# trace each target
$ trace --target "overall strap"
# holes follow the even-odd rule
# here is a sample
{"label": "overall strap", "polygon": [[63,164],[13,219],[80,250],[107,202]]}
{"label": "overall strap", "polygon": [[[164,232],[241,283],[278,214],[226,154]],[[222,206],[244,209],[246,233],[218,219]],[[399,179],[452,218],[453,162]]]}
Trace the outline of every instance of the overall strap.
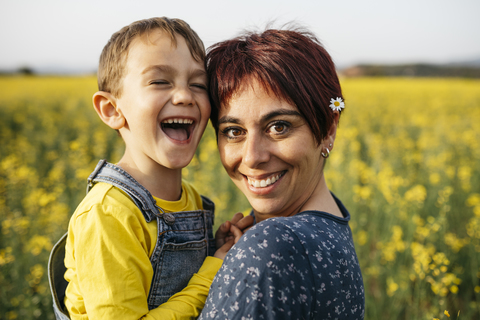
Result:
{"label": "overall strap", "polygon": [[172,225],[175,221],[175,217],[169,213],[165,213],[157,204],[151,193],[123,169],[113,164],[109,163],[105,160],[100,160],[95,169],[88,178],[87,193],[88,193],[95,183],[104,182],[112,185],[127,193],[141,211],[148,223],[157,217],[161,217],[168,225]]}
{"label": "overall strap", "polygon": [[210,237],[209,232],[213,232],[212,229],[214,224],[215,216],[214,211],[215,213],[215,206],[213,202],[208,198],[204,196],[201,196],[203,209],[204,221],[205,238],[207,241],[207,256],[213,255],[214,254],[216,250],[215,241],[210,241],[210,243],[209,244],[209,239]]}
{"label": "overall strap", "polygon": [[209,211],[212,217],[212,224],[213,226],[213,221],[215,209],[215,204],[208,198],[202,195],[201,195],[203,210],[208,211]]}

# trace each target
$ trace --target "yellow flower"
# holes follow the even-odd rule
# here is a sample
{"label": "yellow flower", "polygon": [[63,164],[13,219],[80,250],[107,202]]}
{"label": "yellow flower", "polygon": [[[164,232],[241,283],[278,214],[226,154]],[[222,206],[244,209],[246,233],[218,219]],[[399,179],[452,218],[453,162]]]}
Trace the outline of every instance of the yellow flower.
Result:
{"label": "yellow flower", "polygon": [[427,191],[425,187],[422,185],[415,185],[415,186],[408,190],[405,194],[405,200],[409,202],[413,202],[414,201],[419,203],[423,203],[424,202],[427,195]]}
{"label": "yellow flower", "polygon": [[472,207],[477,205],[480,204],[480,194],[476,193],[474,193],[469,196],[466,202],[467,206],[468,206]]}
{"label": "yellow flower", "polygon": [[458,293],[458,286],[454,285],[453,285],[450,287],[450,291],[454,294]]}
{"label": "yellow flower", "polygon": [[450,315],[448,311],[446,310],[445,309],[444,314],[448,317],[450,317]]}
{"label": "yellow flower", "polygon": [[390,277],[387,280],[387,286],[388,284],[387,293],[389,296],[393,296],[393,294],[398,290],[399,286],[393,279],[394,278]]}

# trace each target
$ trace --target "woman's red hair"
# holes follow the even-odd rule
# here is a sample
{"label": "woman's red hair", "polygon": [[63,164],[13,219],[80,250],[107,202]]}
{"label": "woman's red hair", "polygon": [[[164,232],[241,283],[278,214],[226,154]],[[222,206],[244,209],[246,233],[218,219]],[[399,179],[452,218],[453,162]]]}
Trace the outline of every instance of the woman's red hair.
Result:
{"label": "woman's red hair", "polygon": [[319,144],[325,136],[334,120],[333,111],[329,108],[330,98],[343,97],[340,85],[333,61],[328,53],[314,35],[308,31],[294,30],[274,30],[270,29],[260,33],[248,33],[236,38],[218,43],[209,48],[206,59],[212,109],[211,120],[214,127],[218,132],[218,112],[222,105],[227,104],[235,93],[255,79],[267,92],[271,92],[275,95],[296,106],[307,122]]}

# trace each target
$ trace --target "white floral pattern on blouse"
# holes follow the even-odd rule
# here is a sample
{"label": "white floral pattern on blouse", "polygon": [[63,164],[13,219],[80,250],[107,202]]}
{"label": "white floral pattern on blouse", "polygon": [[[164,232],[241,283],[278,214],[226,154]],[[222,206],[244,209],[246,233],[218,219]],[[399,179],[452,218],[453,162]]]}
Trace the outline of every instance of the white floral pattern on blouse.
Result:
{"label": "white floral pattern on blouse", "polygon": [[199,319],[364,319],[365,303],[363,281],[348,222],[351,217],[341,202],[335,198],[345,218],[340,218],[324,212],[314,211],[306,211],[291,217],[283,217],[267,219],[251,228],[229,252],[213,282],[203,311]]}

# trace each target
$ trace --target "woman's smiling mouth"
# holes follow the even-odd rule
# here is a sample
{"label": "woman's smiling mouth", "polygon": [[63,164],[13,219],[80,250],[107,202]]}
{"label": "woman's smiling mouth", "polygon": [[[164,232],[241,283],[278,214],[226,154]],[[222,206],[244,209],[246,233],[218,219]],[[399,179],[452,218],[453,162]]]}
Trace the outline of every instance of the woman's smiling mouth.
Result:
{"label": "woman's smiling mouth", "polygon": [[264,188],[273,184],[281,178],[286,172],[287,171],[284,171],[278,174],[275,174],[271,176],[266,179],[254,179],[247,176],[246,177],[249,185],[256,188]]}
{"label": "woman's smiling mouth", "polygon": [[170,138],[174,140],[183,142],[189,140],[190,137],[193,130],[193,120],[184,118],[171,118],[162,121],[161,126],[164,133]]}

